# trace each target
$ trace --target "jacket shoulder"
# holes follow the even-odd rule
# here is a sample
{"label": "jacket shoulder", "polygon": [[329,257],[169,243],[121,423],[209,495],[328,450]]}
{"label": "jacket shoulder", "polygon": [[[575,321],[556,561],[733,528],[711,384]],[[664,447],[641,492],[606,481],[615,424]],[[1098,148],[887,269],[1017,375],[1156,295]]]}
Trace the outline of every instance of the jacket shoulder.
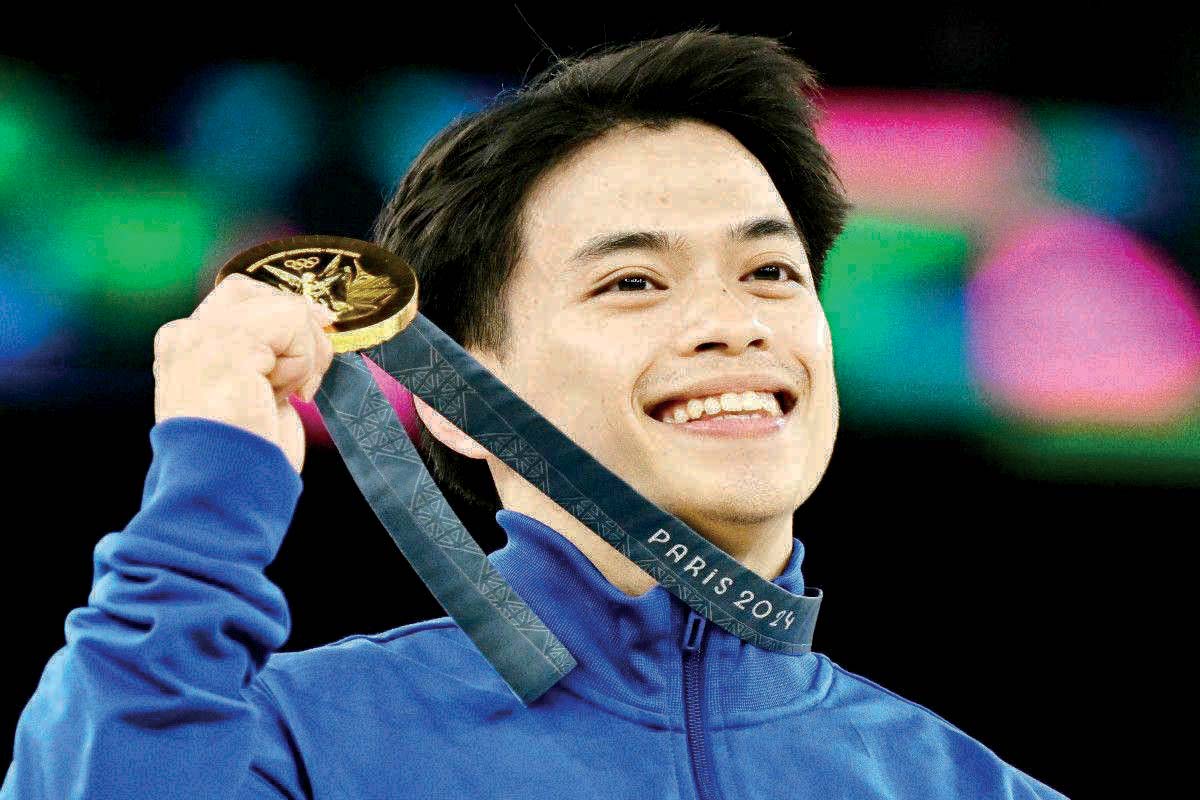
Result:
{"label": "jacket shoulder", "polygon": [[381,633],[351,635],[331,643],[306,650],[273,654],[256,680],[264,685],[277,702],[310,702],[317,698],[339,704],[353,703],[356,695],[366,700],[383,696],[434,696],[447,703],[454,694],[496,693],[513,697],[511,691],[454,620],[447,616],[409,624]]}
{"label": "jacket shoulder", "polygon": [[906,762],[930,771],[939,783],[954,783],[978,796],[1035,800],[1065,800],[1066,796],[1003,760],[990,748],[926,706],[906,698],[868,678],[845,669],[822,654],[834,672],[833,684],[825,700],[826,707],[845,715],[844,723],[853,730],[862,748],[870,757],[895,763]]}

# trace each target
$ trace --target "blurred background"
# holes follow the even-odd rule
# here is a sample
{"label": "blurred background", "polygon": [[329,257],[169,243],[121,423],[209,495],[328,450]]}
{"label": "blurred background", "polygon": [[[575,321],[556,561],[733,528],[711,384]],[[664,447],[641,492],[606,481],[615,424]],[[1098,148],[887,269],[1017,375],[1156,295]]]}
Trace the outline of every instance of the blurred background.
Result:
{"label": "blurred background", "polygon": [[[1185,575],[1178,545],[1194,532],[1200,458],[1200,69],[1195,28],[1176,20],[898,14],[868,18],[858,10],[753,14],[724,10],[554,11],[525,5],[355,21],[317,33],[309,21],[196,19],[184,35],[140,36],[115,26],[72,48],[6,34],[0,41],[0,432],[6,445],[5,500],[10,522],[3,584],[9,677],[0,702],[0,761],[7,765],[15,722],[62,637],[65,614],[88,601],[92,547],[106,532],[123,529],[139,507],[153,422],[152,337],[162,323],[190,314],[227,258],[259,241],[307,232],[362,237],[414,155],[437,130],[564,57],[600,44],[663,35],[698,23],[781,38],[821,76],[821,133],[857,209],[830,257],[821,298],[832,327],[843,419],[827,477],[795,516],[807,582],[826,591],[814,645],[841,665],[937,712],[1022,770],[1070,795],[1089,795],[1130,747],[1112,728],[1132,724],[1158,683],[1140,675],[1172,654],[1174,592]],[[442,615],[375,518],[310,405],[301,404],[311,442],[296,519],[269,575],[284,589],[294,616],[289,651]],[[491,515],[455,508],[487,552],[505,541]]]}

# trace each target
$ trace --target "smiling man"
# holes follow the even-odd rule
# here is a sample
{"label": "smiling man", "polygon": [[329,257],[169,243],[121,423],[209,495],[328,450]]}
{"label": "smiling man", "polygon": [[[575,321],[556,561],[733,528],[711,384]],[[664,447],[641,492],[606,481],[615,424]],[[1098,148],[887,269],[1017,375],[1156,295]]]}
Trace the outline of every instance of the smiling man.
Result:
{"label": "smiling man", "polygon": [[[766,798],[1062,798],[933,712],[843,669],[822,653],[763,650],[707,621],[508,465],[418,399],[421,453],[442,488],[494,512],[509,541],[488,559],[578,662],[536,701],[523,705],[450,616],[294,653],[281,652],[289,625],[287,606],[262,571],[278,551],[302,487],[291,443],[197,411],[166,416],[150,431],[154,457],[142,509],[125,531],[107,535],[95,549],[96,578],[88,604],[67,616],[67,645],[52,658],[21,720],[2,798],[120,797],[355,798],[429,797]],[[413,264],[421,285],[422,312],[567,436],[646,497],[778,588],[803,595],[803,546],[792,530],[793,513],[813,492],[830,461],[839,419],[830,332],[818,292],[825,258],[849,211],[827,154],[814,135],[814,75],[774,40],[700,29],[563,62],[514,95],[452,123],[422,150],[377,221],[375,239]],[[650,541],[715,594],[727,589],[724,576],[654,532]]]}
{"label": "smiling man", "polygon": [[[524,212],[523,241],[525,252],[507,286],[508,336],[501,356],[475,348],[468,351],[541,414],[644,495],[765,578],[777,578],[793,553],[792,515],[817,485],[830,459],[837,425],[837,405],[829,330],[802,238],[765,168],[733,136],[716,126],[684,120],[662,129],[623,124],[576,152],[532,187]],[[563,534],[626,594],[641,595],[656,584],[652,578],[502,462],[415,397],[420,416],[438,439],[466,457],[486,459],[504,508],[519,511]]]}

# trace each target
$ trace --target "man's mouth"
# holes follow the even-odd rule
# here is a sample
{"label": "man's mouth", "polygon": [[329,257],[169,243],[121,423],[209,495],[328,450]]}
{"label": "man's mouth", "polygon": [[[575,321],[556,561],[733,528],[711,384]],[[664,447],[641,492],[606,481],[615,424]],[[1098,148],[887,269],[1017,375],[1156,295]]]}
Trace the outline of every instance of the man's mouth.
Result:
{"label": "man's mouth", "polygon": [[773,392],[751,391],[722,393],[718,395],[667,398],[654,404],[645,410],[646,414],[656,421],[665,424],[687,424],[729,417],[750,419],[757,418],[787,418],[796,404],[796,400],[787,389],[781,389]]}

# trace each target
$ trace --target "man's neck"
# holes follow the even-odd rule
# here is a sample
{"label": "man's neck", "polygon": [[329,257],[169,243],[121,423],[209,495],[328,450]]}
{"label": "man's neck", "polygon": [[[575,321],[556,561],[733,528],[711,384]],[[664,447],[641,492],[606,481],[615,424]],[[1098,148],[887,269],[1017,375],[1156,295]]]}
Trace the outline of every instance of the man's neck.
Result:
{"label": "man's neck", "polygon": [[[500,491],[503,508],[524,514],[541,522],[561,534],[579,549],[613,585],[629,596],[641,596],[658,584],[656,580],[588,527],[539,492],[517,491],[515,498],[512,491]],[[781,575],[790,560],[793,544],[791,517],[752,528],[744,526],[715,527],[708,523],[701,529],[687,519],[683,521],[745,566],[768,581]]]}

